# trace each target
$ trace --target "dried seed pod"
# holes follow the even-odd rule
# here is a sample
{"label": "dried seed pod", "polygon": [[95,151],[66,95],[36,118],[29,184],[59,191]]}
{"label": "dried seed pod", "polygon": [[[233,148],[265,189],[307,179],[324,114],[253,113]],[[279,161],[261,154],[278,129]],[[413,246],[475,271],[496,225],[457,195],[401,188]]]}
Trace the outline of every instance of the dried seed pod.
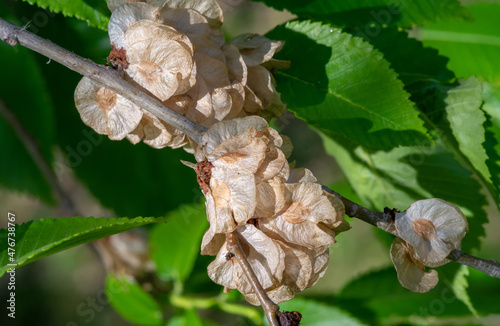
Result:
{"label": "dried seed pod", "polygon": [[74,97],[76,107],[84,123],[92,128],[99,134],[106,134],[111,140],[120,140],[135,129],[140,122],[144,112],[137,106],[125,98],[106,88],[96,84],[87,77],[83,77],[76,88]]}
{"label": "dried seed pod", "polygon": [[269,39],[264,36],[256,34],[243,34],[231,40],[230,42],[238,47],[247,66],[257,66],[263,63],[269,61],[273,57],[275,53],[279,52],[282,48],[285,42],[281,41],[274,41]]}
{"label": "dried seed pod", "polygon": [[343,206],[338,205],[336,211],[330,202],[329,198],[325,196],[320,184],[314,183],[298,183],[294,184],[285,184],[285,206],[276,217],[259,219],[259,228],[270,237],[286,243],[293,244],[305,247],[318,253],[324,252],[334,241],[335,234],[333,228],[340,225],[344,219],[344,211]]}
{"label": "dried seed pod", "polygon": [[206,0],[202,1],[196,0],[148,0],[149,3],[154,6],[161,7],[164,11],[166,8],[171,9],[181,8],[184,9],[191,9],[196,11],[202,15],[207,19],[208,23],[211,28],[218,28],[222,25],[223,21],[223,13],[221,8],[218,3],[214,0]]}
{"label": "dried seed pod", "polygon": [[260,115],[267,119],[271,119],[273,117],[279,117],[285,112],[285,105],[281,100],[279,93],[275,90],[275,82],[274,78],[267,69],[261,66],[248,66],[247,89],[247,95],[250,95],[250,99],[246,103],[242,109],[246,111],[247,105],[251,107],[255,105],[250,105],[249,101],[253,98],[257,98],[262,107]]}
{"label": "dried seed pod", "polygon": [[222,10],[215,0],[206,0],[202,1],[196,0],[108,0],[107,3],[110,11],[114,12],[125,4],[138,3],[144,3],[157,8],[162,8],[164,11],[168,9],[190,9],[194,10],[206,18],[212,28],[219,28],[223,21],[223,15]]}
{"label": "dried seed pod", "polygon": [[[107,60],[116,68],[124,70],[138,86],[142,87],[162,101],[170,108],[204,126],[209,127],[220,121],[249,115],[258,114],[268,119],[282,114],[285,107],[275,89],[273,76],[258,64],[271,62],[273,54],[280,50],[283,44],[257,35],[248,35],[226,45],[220,26],[223,20],[222,10],[215,0],[204,1],[186,0],[109,0],[108,5],[112,13],[108,29],[113,50]],[[266,179],[274,177],[276,169],[286,180],[288,166],[285,162],[291,147],[285,146],[287,154],[272,148],[257,178]],[[151,142],[155,147],[170,146],[187,146],[188,140],[174,132],[170,137],[176,141],[165,141],[169,136],[163,132],[155,132],[164,135],[164,141]],[[144,134],[144,124],[152,119],[146,118],[137,132],[129,137],[132,142],[152,138]],[[151,126],[150,135],[160,126],[154,123],[146,123]],[[173,128],[166,128],[167,134]],[[240,51],[244,52],[247,62]]]}
{"label": "dried seed pod", "polygon": [[[210,228],[206,233],[202,242],[202,253],[212,254],[220,248],[220,238],[216,235],[232,232],[237,226],[246,224],[255,214],[270,217],[279,211],[284,204],[283,183],[288,177],[288,164],[283,154],[279,155],[279,150],[275,147],[282,145],[282,140],[278,133],[268,126],[264,119],[257,117],[246,117],[217,123],[208,130],[202,139],[201,145],[196,151],[195,155],[198,162],[208,162],[212,165],[210,181],[203,189],[206,198],[207,214],[210,224]],[[272,198],[277,198],[277,201],[271,202]],[[273,193],[275,197],[266,197]]]}
{"label": "dried seed pod", "polygon": [[[253,215],[256,205],[255,182],[252,174],[236,166],[218,166],[218,161],[215,161],[212,173],[212,177],[210,181],[210,189],[214,198],[216,208],[221,210],[216,212],[216,216],[220,219],[224,211],[228,213],[227,219],[233,219],[238,225],[245,224]],[[232,232],[225,229],[224,233]]]}
{"label": "dried seed pod", "polygon": [[194,84],[196,80],[196,65],[193,59],[194,48],[188,38],[171,27],[147,20],[141,20],[132,24],[125,32],[123,44],[127,52],[128,69],[125,70],[137,83],[152,93],[162,101],[168,100],[171,96],[184,93],[190,89]]}
{"label": "dried seed pod", "polygon": [[390,249],[390,255],[395,267],[400,284],[404,287],[414,292],[423,293],[427,292],[435,287],[439,280],[437,271],[431,270],[427,272],[425,269],[425,265],[417,259],[414,249],[410,245],[400,238],[395,238]]}
{"label": "dried seed pod", "polygon": [[[283,279],[284,263],[284,253],[280,246],[269,238],[262,232],[252,225],[248,224],[237,227],[237,240],[254,271],[260,283],[265,290],[270,288],[279,283]],[[208,267],[208,275],[214,282],[225,287],[225,290],[237,289],[244,295],[255,293],[253,287],[247,279],[239,263],[235,259],[227,260],[226,256],[229,251],[226,242],[221,248],[214,261]]]}
{"label": "dried seed pod", "polygon": [[[184,8],[180,8],[172,9],[164,7],[160,10],[160,14],[163,20],[164,24],[172,27],[179,31],[181,31],[191,39],[193,37],[201,37],[200,39],[206,40],[208,41],[214,31],[208,24],[208,22],[206,18],[195,10]],[[217,46],[213,43],[214,46]]]}
{"label": "dried seed pod", "polygon": [[184,134],[173,127],[162,121],[161,121],[155,116],[145,111],[143,116],[138,126],[126,136],[132,144],[136,144],[142,140],[145,144],[158,149],[166,147],[177,148],[181,147],[187,143],[185,134]]}
{"label": "dried seed pod", "polygon": [[396,214],[395,225],[399,235],[406,242],[415,249],[415,255],[425,266],[436,267],[444,264],[448,262],[446,258],[452,250],[460,249],[462,240],[468,230],[468,226],[466,218],[458,207],[443,200],[439,199],[428,199],[418,201],[412,204],[405,212]]}
{"label": "dried seed pod", "polygon": [[328,225],[334,229],[335,235],[337,235],[342,232],[348,231],[351,227],[344,217],[345,213],[345,207],[342,201],[336,196],[324,190],[323,189],[323,194],[328,200],[334,209],[337,213],[336,218],[333,224]]}
{"label": "dried seed pod", "polygon": [[[237,288],[251,304],[260,305],[257,296],[247,279],[241,277],[242,272],[233,257],[228,258],[224,234],[237,230],[241,244],[250,243],[256,248],[258,242],[267,247],[261,257],[269,262],[268,251],[280,248],[281,256],[280,267],[257,265],[264,288],[272,300],[277,303],[291,299],[295,293],[313,285],[324,275],[328,262],[328,248],[334,241],[335,233],[347,230],[348,226],[344,219],[344,207],[340,199],[324,191],[309,170],[304,169],[290,170],[284,154],[280,149],[285,143],[278,133],[269,127],[264,119],[257,117],[246,117],[217,123],[208,129],[195,153],[199,166],[210,165],[209,183],[202,168],[197,168],[200,184],[206,197],[207,213],[211,226],[202,239],[202,254],[217,254],[217,259],[209,266],[209,274],[213,280],[229,289]],[[246,246],[246,255],[253,255]],[[296,182],[286,184],[286,180]],[[277,275],[273,270],[281,270]]]}
{"label": "dried seed pod", "polygon": [[[203,136],[199,148],[195,154],[197,161],[207,160],[214,162],[222,156],[244,148],[254,141],[255,138],[260,138],[264,142],[268,142],[272,136],[273,146],[275,141],[279,144],[279,139],[275,138],[276,134],[268,134],[271,132],[267,122],[263,118],[252,116],[251,117],[239,118],[221,122],[214,124]],[[252,164],[250,170],[255,172],[263,159],[264,155],[259,155],[258,164]]]}
{"label": "dried seed pod", "polygon": [[254,215],[257,218],[270,218],[275,216],[285,207],[286,199],[285,194],[286,192],[284,182],[278,177],[262,182],[259,182],[256,187],[256,196],[257,203],[256,209]]}
{"label": "dried seed pod", "polygon": [[[281,248],[285,255],[283,279],[272,287],[266,290],[267,294],[272,301],[277,304],[290,300],[294,297],[296,292],[302,291],[309,287],[313,286],[325,273],[328,266],[329,256],[329,251],[318,254],[303,247],[284,243],[280,241],[274,240]],[[259,299],[255,293],[249,293],[245,295],[246,300],[252,304],[259,305]]]}
{"label": "dried seed pod", "polygon": [[125,4],[135,3],[142,2],[146,2],[146,0],[107,0],[107,4],[110,11],[113,12],[121,6]]}
{"label": "dried seed pod", "polygon": [[290,170],[290,174],[287,183],[295,183],[306,182],[315,183],[318,181],[314,176],[310,170],[305,168],[296,168]]}
{"label": "dried seed pod", "polygon": [[117,49],[122,49],[124,46],[124,36],[126,31],[135,21],[146,20],[153,21],[161,24],[162,20],[160,17],[160,10],[145,3],[130,3],[119,6],[112,14],[108,26],[108,32],[111,44]]}

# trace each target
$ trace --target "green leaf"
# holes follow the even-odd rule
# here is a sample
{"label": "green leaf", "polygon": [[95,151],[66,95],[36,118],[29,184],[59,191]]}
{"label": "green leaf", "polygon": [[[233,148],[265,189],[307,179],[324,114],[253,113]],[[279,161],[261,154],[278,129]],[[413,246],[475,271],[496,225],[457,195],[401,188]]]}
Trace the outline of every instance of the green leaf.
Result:
{"label": "green leaf", "polygon": [[[372,38],[365,38],[366,41],[370,42],[373,46],[384,54],[384,58],[391,63],[391,68],[395,70],[399,77],[404,83],[404,89],[411,94],[410,98],[417,106],[420,111],[433,123],[441,128],[449,128],[445,118],[445,99],[450,88],[456,86],[454,73],[447,68],[448,58],[439,55],[437,50],[426,47],[419,41],[408,37],[408,33],[394,28],[384,28],[378,37]],[[434,127],[427,122],[427,127],[433,129]],[[348,29],[349,32],[353,33],[353,29]]]}
{"label": "green leaf", "polygon": [[498,293],[500,293],[500,284],[496,278],[493,278],[481,272],[474,269],[469,269],[470,274],[468,278],[469,286],[467,290],[471,300],[480,315],[500,314],[500,306],[498,303]]}
{"label": "green leaf", "polygon": [[440,281],[436,287],[427,293],[415,293],[402,287],[399,283],[394,268],[389,268],[364,275],[346,285],[332,301],[355,316],[364,316],[365,321],[371,324],[377,324],[386,325],[391,318],[406,317],[408,322],[430,317],[462,316],[470,314],[464,305],[454,294],[452,285],[447,275],[447,271],[440,267],[439,274]]}
{"label": "green leaf", "polygon": [[182,316],[175,316],[174,318],[170,319],[166,325],[167,326],[202,326],[205,324],[199,317],[195,309],[188,309],[190,310],[186,310]]}
{"label": "green leaf", "polygon": [[401,27],[409,27],[412,25],[419,25],[425,22],[438,20],[456,16],[464,17],[465,13],[459,2],[455,0],[363,0],[337,1],[312,0],[302,1],[275,0],[257,0],[266,4],[279,10],[288,10],[302,19],[310,19],[327,21],[346,26],[351,26],[356,25],[363,26],[359,33],[365,33],[375,37],[380,30],[380,25],[395,24]]}
{"label": "green leaf", "polygon": [[[142,225],[153,223],[164,222],[164,218],[141,217],[131,218],[114,218],[72,217],[70,218],[42,219],[21,224],[15,228],[15,249],[14,262],[9,261],[8,238],[12,238],[7,229],[0,229],[0,276],[4,274],[6,270],[12,267],[19,267],[39,259],[73,247],[115,234],[123,232]],[[7,266],[13,262],[16,266]]]}
{"label": "green leaf", "polygon": [[472,303],[470,298],[467,292],[467,289],[469,285],[467,279],[469,275],[469,270],[467,266],[463,265],[460,268],[453,281],[452,286],[455,296],[463,303],[467,306],[468,309],[474,316],[478,317],[478,314]]}
{"label": "green leaf", "polygon": [[402,145],[415,145],[420,144],[427,139],[426,131],[412,102],[408,100],[409,94],[403,90],[403,86],[380,53],[361,40],[332,27],[318,23],[306,22],[293,22],[278,27],[267,35],[273,39],[283,39],[287,41],[284,48],[279,54],[280,59],[291,60],[291,68],[277,72],[276,77],[278,88],[289,109],[299,117],[328,135],[336,135],[341,134],[369,148],[388,149]]}
{"label": "green leaf", "polygon": [[106,282],[106,295],[113,308],[123,317],[136,325],[161,325],[163,320],[162,315],[162,311],[159,305],[151,295],[144,290],[132,279],[126,276],[117,276],[110,274],[108,274]]}
{"label": "green leaf", "polygon": [[175,280],[181,283],[185,281],[190,274],[200,250],[201,239],[208,226],[204,205],[182,205],[180,208],[168,214],[169,224],[160,224],[154,227],[151,233],[150,240],[150,245],[152,253],[152,258],[156,265],[158,277],[168,280]]}
{"label": "green leaf", "polygon": [[32,5],[36,5],[42,8],[47,9],[55,13],[61,13],[67,17],[74,17],[87,22],[89,26],[96,27],[106,31],[109,20],[110,12],[103,12],[103,7],[99,5],[93,6],[89,5],[87,1],[81,0],[24,0]]}
{"label": "green leaf", "polygon": [[[455,78],[454,73],[447,68],[448,58],[439,54],[437,50],[429,47],[424,47],[423,43],[413,38],[409,37],[407,32],[399,30],[396,28],[384,28],[377,37],[370,38],[365,36],[363,39],[371,44],[378,50],[383,53],[385,59],[390,62],[391,68],[395,70],[399,78],[405,85],[405,90],[411,93],[410,84],[424,81],[428,83],[431,82],[446,83]],[[345,30],[356,36],[356,31],[351,28]]]}
{"label": "green leaf", "polygon": [[484,124],[485,120],[484,114],[480,108],[482,102],[481,85],[476,79],[470,79],[462,85],[455,81],[453,72],[446,68],[448,59],[439,55],[435,49],[423,47],[422,43],[414,39],[408,38],[408,33],[389,28],[383,30],[379,36],[368,41],[381,51],[405,84],[405,90],[411,93],[411,98],[420,110],[430,132],[437,137],[445,135],[449,140],[448,145],[457,156],[465,157],[471,164],[464,162],[465,166],[474,167],[485,182],[490,184],[488,188],[494,198],[498,197],[491,185],[499,184],[490,180],[491,176],[486,160],[491,156],[487,155],[483,144],[485,140]]}
{"label": "green leaf", "polygon": [[280,304],[280,310],[285,311],[297,311],[301,313],[303,317],[300,323],[301,326],[325,326],[329,325],[342,326],[357,326],[366,325],[343,310],[333,306],[311,300],[300,298],[295,298],[290,301],[284,302]]}
{"label": "green leaf", "polygon": [[488,156],[487,164],[492,176],[493,183],[496,187],[500,187],[500,142],[499,144],[500,136],[500,89],[493,87],[485,82],[483,85],[483,93],[484,103],[482,108],[488,118],[485,124],[486,132],[486,139],[484,146]]}
{"label": "green leaf", "polygon": [[480,243],[479,238],[484,235],[484,225],[487,221],[486,215],[482,207],[487,204],[486,198],[481,192],[482,187],[475,178],[471,178],[472,173],[457,162],[453,154],[440,142],[431,147],[400,147],[387,152],[380,151],[374,152],[344,141],[334,140],[323,135],[324,144],[327,153],[335,157],[349,182],[361,199],[361,204],[375,210],[383,211],[384,207],[395,207],[402,211],[406,209],[414,201],[427,198],[440,198],[455,204],[460,207],[468,218],[469,226],[469,232],[461,244],[466,251],[472,248],[478,248]]}
{"label": "green leaf", "polygon": [[[0,104],[4,107],[0,112],[0,147],[2,151],[0,158],[0,186],[17,191],[25,192],[42,200],[47,203],[54,203],[52,190],[32,156],[28,151],[25,143],[20,137],[26,138],[13,128],[2,112],[7,109],[19,124],[21,129],[32,139],[37,150],[45,161],[49,164],[53,161],[52,149],[55,142],[54,123],[54,109],[49,97],[42,73],[36,61],[32,51],[19,46],[15,47],[10,46],[0,41],[0,62],[2,62],[2,71],[0,81]],[[11,8],[2,2],[0,6],[0,11],[4,17],[16,24],[21,23],[12,18],[10,12]]]}
{"label": "green leaf", "polygon": [[483,146],[485,139],[485,131],[483,125],[486,120],[484,113],[480,108],[482,104],[482,87],[480,82],[475,78],[472,77],[464,81],[462,80],[460,85],[448,91],[448,95],[445,100],[446,104],[447,120],[449,121],[451,129],[461,151],[468,159],[474,167],[487,181],[491,182],[491,175],[486,164],[488,157]]}
{"label": "green leaf", "polygon": [[483,77],[490,82],[497,83],[500,79],[500,62],[498,59],[500,56],[500,21],[497,19],[500,14],[500,3],[496,2],[489,3],[476,3],[466,6],[472,16],[472,20],[450,20],[429,24],[417,31],[416,36],[423,41],[426,46],[430,46],[438,49],[440,53],[450,58],[449,68],[455,72],[458,77],[468,77],[472,75],[478,75]]}

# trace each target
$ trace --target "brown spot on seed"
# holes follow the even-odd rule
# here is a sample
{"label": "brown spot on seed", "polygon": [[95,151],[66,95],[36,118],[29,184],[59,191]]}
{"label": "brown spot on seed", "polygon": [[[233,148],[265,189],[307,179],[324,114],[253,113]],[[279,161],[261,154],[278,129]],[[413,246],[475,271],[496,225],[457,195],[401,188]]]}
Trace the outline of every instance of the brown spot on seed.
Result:
{"label": "brown spot on seed", "polygon": [[117,95],[116,93],[104,87],[100,87],[102,88],[99,88],[96,94],[96,100],[99,106],[104,110],[109,110],[113,108],[116,105]]}
{"label": "brown spot on seed", "polygon": [[420,236],[425,240],[427,241],[431,241],[437,238],[437,234],[436,229],[433,223],[426,219],[422,219],[422,218],[416,220],[412,222],[412,226],[415,233]]}
{"label": "brown spot on seed", "polygon": [[208,192],[209,188],[210,180],[212,175],[211,171],[214,167],[212,163],[208,161],[201,161],[196,164],[197,181],[200,186],[200,188],[203,192],[205,194]]}

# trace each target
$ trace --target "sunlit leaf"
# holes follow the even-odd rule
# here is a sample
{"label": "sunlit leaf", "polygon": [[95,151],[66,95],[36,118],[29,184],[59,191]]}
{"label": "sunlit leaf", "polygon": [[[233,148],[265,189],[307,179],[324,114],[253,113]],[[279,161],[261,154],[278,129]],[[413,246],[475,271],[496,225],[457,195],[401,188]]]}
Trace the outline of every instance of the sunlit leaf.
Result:
{"label": "sunlit leaf", "polygon": [[[39,259],[73,247],[115,234],[123,232],[142,225],[153,223],[164,222],[165,218],[145,218],[141,217],[131,218],[114,218],[72,217],[70,218],[42,219],[25,223],[15,227],[14,237],[8,229],[0,229],[0,276],[4,274],[6,270],[15,267],[19,267]],[[15,255],[11,256],[7,253],[11,252],[8,243],[13,242],[9,238],[14,240]],[[16,266],[8,266],[13,263]]]}
{"label": "sunlit leaf", "polygon": [[478,314],[472,303],[467,290],[469,285],[467,278],[469,275],[469,270],[467,266],[463,265],[459,270],[455,277],[453,281],[453,290],[456,297],[465,304],[470,312],[475,316],[479,315]]}
{"label": "sunlit leaf", "polygon": [[490,2],[488,3],[474,3],[467,6],[467,10],[471,12],[473,18],[469,20],[448,20],[427,24],[424,28],[420,29],[416,32],[416,36],[423,41],[426,46],[431,46],[439,50],[440,53],[450,58],[449,67],[460,77],[468,77],[472,75],[481,76],[493,83],[498,83],[500,80],[500,63],[498,59],[500,56],[500,21],[497,19],[500,14],[500,3],[496,2]]}
{"label": "sunlit leaf", "polygon": [[309,124],[329,135],[341,134],[369,148],[388,149],[401,145],[417,145],[427,140],[426,131],[412,102],[408,100],[409,94],[403,90],[403,85],[394,72],[389,67],[389,63],[383,59],[380,53],[361,40],[332,27],[318,23],[304,22],[293,22],[278,27],[267,35],[272,39],[286,39],[286,45],[279,55],[281,59],[291,60],[291,68],[276,72],[277,87],[289,109]]}
{"label": "sunlit leaf", "polygon": [[[491,175],[486,162],[491,155],[487,155],[484,147],[485,137],[484,124],[486,120],[481,108],[482,100],[482,85],[474,78],[464,81],[457,82],[453,73],[446,66],[449,59],[438,54],[437,50],[423,46],[421,42],[407,37],[407,33],[390,28],[382,31],[378,38],[369,39],[370,43],[384,53],[384,57],[391,63],[391,67],[398,73],[399,77],[405,84],[405,90],[411,94],[411,98],[417,105],[427,123],[427,126],[436,137],[443,136],[451,140],[448,145],[453,148],[455,155],[466,157],[486,182],[490,184],[488,188],[497,183],[490,181]],[[492,190],[492,196],[497,197],[496,193]]]}
{"label": "sunlit leaf", "polygon": [[491,182],[491,176],[486,163],[488,157],[483,146],[485,139],[485,132],[483,124],[486,120],[484,113],[480,108],[482,104],[482,88],[480,82],[474,78],[470,78],[460,83],[460,85],[448,91],[448,95],[445,100],[446,104],[447,120],[449,121],[452,132],[458,142],[459,148],[472,164],[487,181]]}

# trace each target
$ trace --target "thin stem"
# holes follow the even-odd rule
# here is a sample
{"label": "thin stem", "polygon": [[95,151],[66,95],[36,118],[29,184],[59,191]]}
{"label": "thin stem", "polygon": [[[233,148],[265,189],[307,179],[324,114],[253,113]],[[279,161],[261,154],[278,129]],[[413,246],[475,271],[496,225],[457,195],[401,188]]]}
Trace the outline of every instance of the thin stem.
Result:
{"label": "thin stem", "polygon": [[[325,186],[323,186],[323,189],[337,196],[344,203],[346,214],[351,217],[357,218],[377,227],[396,236],[399,236],[396,230],[393,226],[393,220],[396,209],[386,209],[384,213],[372,211],[358,204],[351,201]],[[488,260],[473,256],[458,250],[454,250],[446,257],[451,260],[483,272],[490,276],[497,278],[500,278],[500,263],[494,260]]]}
{"label": "thin stem", "polygon": [[397,232],[395,230],[393,226],[394,216],[394,210],[387,209],[384,213],[372,211],[354,202],[353,202],[334,191],[323,185],[323,189],[341,199],[345,207],[345,214],[351,217],[355,217],[374,226],[392,234],[397,236]]}
{"label": "thin stem", "polygon": [[262,307],[269,322],[271,326],[280,326],[277,314],[276,314],[279,310],[279,306],[274,303],[269,297],[261,285],[251,266],[242,250],[240,245],[239,245],[237,236],[234,231],[233,233],[226,234],[227,243],[229,252],[233,253],[236,259],[240,265],[247,278],[252,285],[258,297]]}
{"label": "thin stem", "polygon": [[16,117],[2,101],[0,101],[0,113],[13,129],[25,147],[31,157],[40,170],[42,174],[49,184],[53,191],[57,201],[58,207],[63,214],[76,217],[77,213],[73,202],[61,185],[53,169],[42,154],[36,141],[25,129]]}
{"label": "thin stem", "polygon": [[0,18],[0,39],[12,46],[19,44],[43,55],[91,79],[98,84],[103,86],[126,98],[140,107],[181,131],[190,137],[194,142],[199,143],[206,128],[198,124],[165,106],[162,102],[136,87],[132,85],[121,77],[117,71],[103,65],[99,65],[88,59],[83,58],[59,46],[28,31],[11,24]]}

